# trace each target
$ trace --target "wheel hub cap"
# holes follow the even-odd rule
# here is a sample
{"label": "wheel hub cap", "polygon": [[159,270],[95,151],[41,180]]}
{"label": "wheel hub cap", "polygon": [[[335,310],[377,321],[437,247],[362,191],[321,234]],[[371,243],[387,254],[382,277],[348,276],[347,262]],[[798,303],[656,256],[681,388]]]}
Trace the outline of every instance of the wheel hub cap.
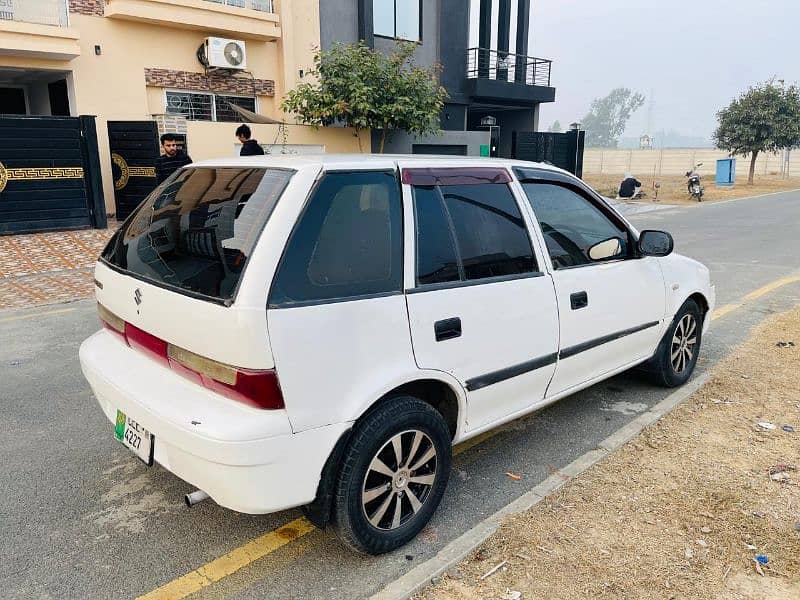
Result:
{"label": "wheel hub cap", "polygon": [[373,457],[366,472],[362,486],[361,500],[363,512],[370,524],[380,530],[393,530],[413,519],[427,501],[438,473],[438,458],[436,448],[428,435],[418,430],[407,430],[395,435],[386,442]]}
{"label": "wheel hub cap", "polygon": [[405,470],[401,470],[395,475],[394,480],[394,487],[397,489],[404,489],[408,482],[409,472]]}
{"label": "wheel hub cap", "polygon": [[695,352],[697,341],[697,322],[692,314],[686,314],[681,319],[675,329],[672,341],[670,362],[675,373],[682,373],[691,366],[695,357]]}

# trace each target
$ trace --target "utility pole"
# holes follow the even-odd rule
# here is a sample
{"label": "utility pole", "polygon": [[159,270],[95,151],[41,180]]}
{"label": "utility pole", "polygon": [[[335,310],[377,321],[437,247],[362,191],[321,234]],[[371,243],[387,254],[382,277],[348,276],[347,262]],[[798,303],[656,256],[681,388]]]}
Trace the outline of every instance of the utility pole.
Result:
{"label": "utility pole", "polygon": [[651,88],[648,106],[647,123],[647,129],[646,133],[651,136],[653,132],[653,124],[654,102],[654,90],[655,89]]}

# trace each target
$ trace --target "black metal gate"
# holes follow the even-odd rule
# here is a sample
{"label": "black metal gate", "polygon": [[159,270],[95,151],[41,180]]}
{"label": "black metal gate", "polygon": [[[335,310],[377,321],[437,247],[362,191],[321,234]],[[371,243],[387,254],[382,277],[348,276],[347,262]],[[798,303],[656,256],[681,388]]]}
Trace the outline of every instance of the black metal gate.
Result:
{"label": "black metal gate", "polygon": [[0,116],[0,234],[25,233],[58,229],[101,228],[107,227],[94,117],[44,117]]}
{"label": "black metal gate", "polygon": [[108,121],[109,142],[111,153],[113,178],[114,182],[116,217],[121,220],[127,217],[133,210],[157,185],[155,163],[160,154],[157,125],[154,121]]}
{"label": "black metal gate", "polygon": [[513,157],[517,159],[538,162],[545,162],[569,171],[578,177],[582,177],[585,131],[570,131],[565,133],[533,132],[514,132],[513,139]]}

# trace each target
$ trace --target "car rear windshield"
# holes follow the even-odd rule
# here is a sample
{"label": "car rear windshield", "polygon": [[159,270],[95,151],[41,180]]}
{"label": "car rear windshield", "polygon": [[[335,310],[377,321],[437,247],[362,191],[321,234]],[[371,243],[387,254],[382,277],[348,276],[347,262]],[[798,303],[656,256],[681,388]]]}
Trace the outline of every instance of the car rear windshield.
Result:
{"label": "car rear windshield", "polygon": [[263,228],[295,171],[280,169],[219,167],[185,169],[156,189],[139,207],[112,238],[102,254],[102,259],[112,266],[158,285],[171,287],[190,295],[227,304],[231,303],[250,255]]}

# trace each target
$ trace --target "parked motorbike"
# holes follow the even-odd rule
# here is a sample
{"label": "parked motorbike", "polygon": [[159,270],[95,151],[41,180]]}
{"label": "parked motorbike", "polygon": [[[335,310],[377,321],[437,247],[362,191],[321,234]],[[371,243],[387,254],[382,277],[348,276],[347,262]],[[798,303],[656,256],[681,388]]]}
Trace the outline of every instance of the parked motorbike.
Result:
{"label": "parked motorbike", "polygon": [[698,202],[701,202],[703,197],[704,189],[701,184],[701,177],[697,170],[697,169],[704,164],[702,162],[696,164],[694,168],[686,172],[685,176],[687,177],[687,188],[688,192],[692,198],[697,199]]}

